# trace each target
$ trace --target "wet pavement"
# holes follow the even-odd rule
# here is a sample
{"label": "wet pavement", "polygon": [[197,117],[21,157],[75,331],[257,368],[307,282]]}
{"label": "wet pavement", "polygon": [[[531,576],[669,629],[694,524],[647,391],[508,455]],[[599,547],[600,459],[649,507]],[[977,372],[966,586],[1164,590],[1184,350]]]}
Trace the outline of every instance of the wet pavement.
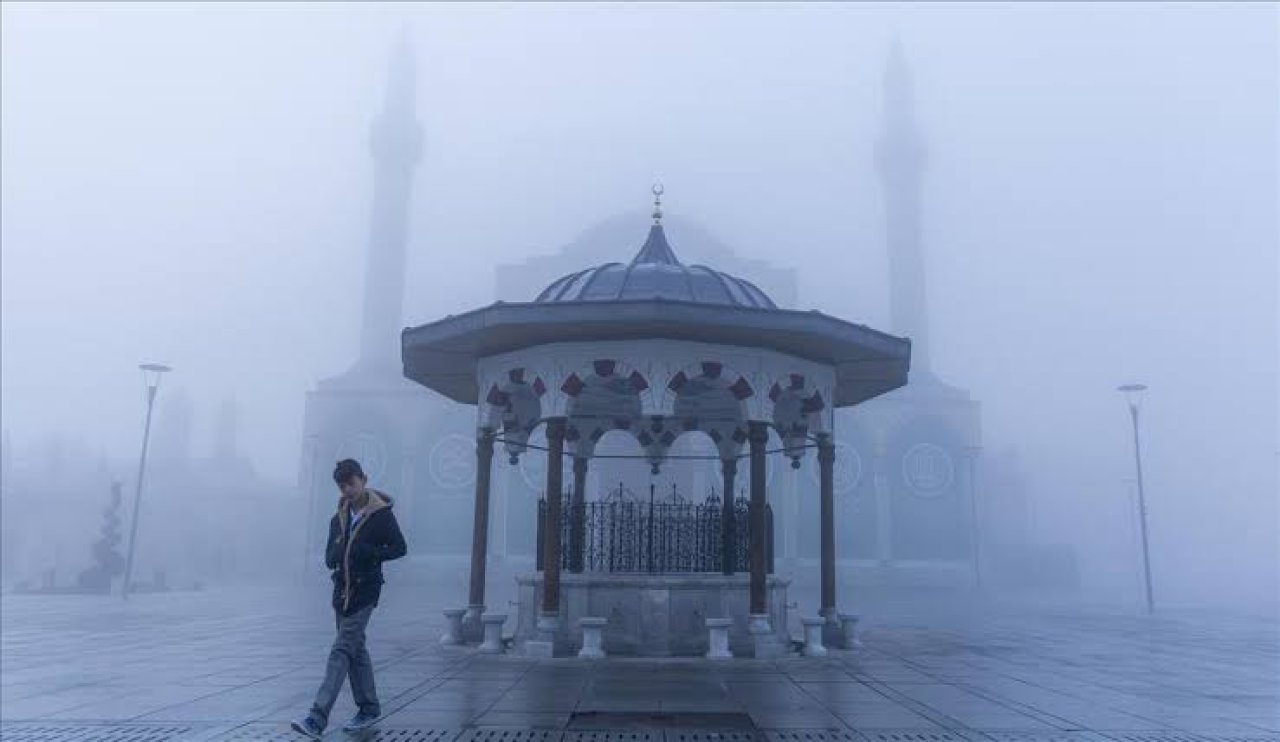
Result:
{"label": "wet pavement", "polygon": [[[739,659],[718,663],[697,659],[535,660],[437,645],[445,623],[439,611],[466,593],[456,585],[398,585],[392,582],[368,629],[385,718],[365,739],[482,742],[725,742],[764,737],[777,742],[945,742],[968,739],[1013,742],[1111,739],[1120,742],[1280,742],[1280,645],[1275,618],[1180,612],[1148,615],[1114,608],[1019,603],[863,590],[856,601],[864,617],[864,649],[814,659],[795,656],[773,661]],[[0,738],[7,740],[297,740],[286,722],[305,712],[320,680],[333,628],[321,577],[293,588],[250,588],[116,597],[4,595],[0,647]],[[355,711],[345,688],[326,738],[342,739],[341,723]],[[804,590],[795,590],[800,606],[810,603]]]}

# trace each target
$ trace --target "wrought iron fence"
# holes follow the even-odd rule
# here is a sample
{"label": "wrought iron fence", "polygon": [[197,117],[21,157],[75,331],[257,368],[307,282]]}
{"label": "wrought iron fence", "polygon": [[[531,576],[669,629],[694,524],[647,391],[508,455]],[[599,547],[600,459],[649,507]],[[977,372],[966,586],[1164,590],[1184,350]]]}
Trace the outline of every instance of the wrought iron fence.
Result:
{"label": "wrought iron fence", "polygon": [[[655,501],[652,490],[648,501],[642,501],[621,485],[602,499],[573,507],[568,496],[563,499],[560,523],[561,567],[562,571],[676,573],[723,572],[722,501],[714,493],[701,503],[693,503],[672,492],[670,499]],[[733,572],[750,571],[750,508],[748,499],[739,497],[734,504]],[[538,507],[536,564],[539,571],[543,569],[547,502],[541,497]],[[771,506],[765,505],[765,548],[767,573],[773,573],[773,518]],[[577,563],[580,538],[581,564]],[[581,524],[575,533],[575,521]]]}

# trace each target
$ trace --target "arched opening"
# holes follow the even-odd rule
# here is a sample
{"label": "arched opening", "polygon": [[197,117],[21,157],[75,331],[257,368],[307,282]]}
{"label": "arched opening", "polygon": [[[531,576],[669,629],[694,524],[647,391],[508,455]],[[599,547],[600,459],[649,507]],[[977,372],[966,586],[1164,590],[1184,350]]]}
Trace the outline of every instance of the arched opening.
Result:
{"label": "arched opening", "polygon": [[636,496],[641,494],[640,490],[651,478],[651,470],[643,449],[632,432],[621,430],[612,430],[605,433],[595,444],[587,477],[587,501],[600,500],[627,495],[621,490],[628,490]]}

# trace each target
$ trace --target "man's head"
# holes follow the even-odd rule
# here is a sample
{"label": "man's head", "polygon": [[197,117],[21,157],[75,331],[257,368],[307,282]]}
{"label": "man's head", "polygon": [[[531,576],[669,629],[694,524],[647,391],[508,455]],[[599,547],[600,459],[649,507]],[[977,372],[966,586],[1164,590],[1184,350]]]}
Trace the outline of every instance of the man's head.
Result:
{"label": "man's head", "polygon": [[364,496],[367,479],[359,463],[353,459],[345,459],[337,463],[333,475],[334,480],[343,495],[350,500],[357,501]]}

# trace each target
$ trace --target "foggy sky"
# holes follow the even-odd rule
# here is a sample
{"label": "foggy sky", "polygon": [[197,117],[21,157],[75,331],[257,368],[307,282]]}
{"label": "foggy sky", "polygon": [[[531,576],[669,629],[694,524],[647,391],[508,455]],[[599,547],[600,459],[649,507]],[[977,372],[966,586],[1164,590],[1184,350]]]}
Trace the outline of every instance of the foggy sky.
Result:
{"label": "foggy sky", "polygon": [[[798,269],[801,305],[884,329],[889,318],[880,188],[873,164],[883,69],[891,39],[901,39],[916,79],[917,112],[930,150],[923,205],[933,364],[943,378],[982,399],[986,451],[1017,447],[1037,493],[1037,527],[1053,538],[1087,544],[1090,574],[1129,586],[1136,573],[1128,483],[1133,471],[1129,418],[1115,385],[1138,380],[1151,386],[1143,411],[1146,479],[1157,573],[1176,594],[1275,593],[1278,441],[1277,8],[1269,5],[739,5],[39,6],[4,3],[0,41],[0,209],[3,427],[19,447],[60,432],[122,461],[136,455],[144,407],[138,361],[174,364],[159,401],[179,388],[194,401],[196,454],[208,452],[216,410],[227,397],[239,402],[242,447],[264,474],[288,483],[297,472],[304,391],[356,358],[371,184],[368,138],[396,35],[407,28],[418,58],[418,112],[426,139],[412,206],[406,325],[493,301],[493,265],[555,250],[601,219],[647,206],[652,181],[664,181],[666,211],[698,221],[744,256]],[[600,261],[627,259],[636,245],[601,246]]]}

